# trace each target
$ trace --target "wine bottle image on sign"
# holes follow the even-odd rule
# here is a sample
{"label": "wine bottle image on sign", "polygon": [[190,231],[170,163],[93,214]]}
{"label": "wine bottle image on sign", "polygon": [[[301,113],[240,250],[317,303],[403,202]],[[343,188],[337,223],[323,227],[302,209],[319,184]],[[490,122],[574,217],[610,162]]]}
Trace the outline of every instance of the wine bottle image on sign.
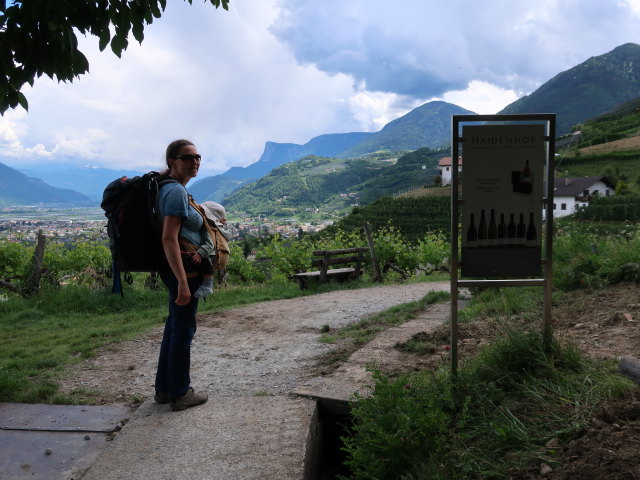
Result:
{"label": "wine bottle image on sign", "polygon": [[537,233],[534,222],[534,213],[530,212],[529,222],[526,233],[526,247],[535,247],[537,244]]}
{"label": "wine bottle image on sign", "polygon": [[517,229],[514,219],[514,215],[512,212],[510,215],[510,219],[509,223],[507,227],[507,243],[508,247],[512,248],[516,247],[516,243]]}
{"label": "wine bottle image on sign", "polygon": [[481,208],[481,215],[478,230],[478,236],[477,247],[487,247],[487,228],[485,218],[485,210]]}
{"label": "wine bottle image on sign", "polygon": [[490,219],[489,224],[487,235],[487,246],[491,248],[497,247],[497,227],[495,219],[495,210],[491,209]]}
{"label": "wine bottle image on sign", "polygon": [[497,228],[498,236],[498,247],[502,248],[507,246],[507,226],[504,220],[504,213],[500,213],[500,221]]}
{"label": "wine bottle image on sign", "polygon": [[531,179],[531,170],[529,164],[529,160],[526,160],[525,166],[523,170],[523,180],[526,181],[530,181]]}
{"label": "wine bottle image on sign", "polygon": [[473,248],[477,247],[478,237],[478,233],[475,224],[474,215],[472,212],[470,215],[470,223],[467,231],[466,244],[467,248]]}
{"label": "wine bottle image on sign", "polygon": [[519,221],[517,225],[517,231],[516,244],[518,248],[524,248],[526,241],[526,226],[524,222],[524,214],[520,213],[519,217]]}

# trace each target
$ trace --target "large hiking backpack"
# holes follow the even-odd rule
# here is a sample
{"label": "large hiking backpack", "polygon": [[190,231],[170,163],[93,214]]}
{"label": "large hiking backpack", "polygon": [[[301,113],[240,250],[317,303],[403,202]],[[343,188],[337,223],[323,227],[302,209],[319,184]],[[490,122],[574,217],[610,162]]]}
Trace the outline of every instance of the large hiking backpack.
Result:
{"label": "large hiking backpack", "polygon": [[101,205],[107,219],[107,228],[112,256],[113,280],[113,293],[121,293],[120,272],[155,272],[159,271],[165,259],[161,239],[161,226],[158,208],[158,194],[160,186],[176,180],[160,176],[158,172],[152,172],[131,178],[125,176],[113,181],[105,188]]}

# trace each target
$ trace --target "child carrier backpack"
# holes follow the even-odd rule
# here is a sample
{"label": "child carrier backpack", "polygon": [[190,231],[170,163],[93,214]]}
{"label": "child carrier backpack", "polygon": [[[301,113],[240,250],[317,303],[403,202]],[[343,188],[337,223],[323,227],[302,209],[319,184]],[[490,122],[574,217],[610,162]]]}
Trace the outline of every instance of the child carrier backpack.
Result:
{"label": "child carrier backpack", "polygon": [[161,239],[161,225],[158,207],[158,196],[159,188],[166,183],[177,182],[174,178],[161,177],[159,173],[153,172],[131,178],[124,176],[108,184],[104,191],[101,206],[107,218],[107,233],[109,237],[112,257],[113,293],[122,293],[120,272],[127,272],[126,280],[131,284],[132,278],[129,272],[155,272],[159,271],[165,258]]}

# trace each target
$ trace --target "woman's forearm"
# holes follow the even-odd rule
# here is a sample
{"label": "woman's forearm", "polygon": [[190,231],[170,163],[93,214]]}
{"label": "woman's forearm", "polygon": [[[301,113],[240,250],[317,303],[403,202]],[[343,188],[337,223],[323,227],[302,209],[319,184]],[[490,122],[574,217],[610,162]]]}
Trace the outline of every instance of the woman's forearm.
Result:
{"label": "woman's forearm", "polygon": [[169,265],[178,282],[178,297],[175,304],[181,305],[185,305],[189,303],[191,297],[186,274],[182,261],[179,242],[178,238],[182,221],[182,217],[170,216],[166,216],[163,223],[162,238],[163,249]]}
{"label": "woman's forearm", "polygon": [[169,265],[174,275],[179,282],[186,281],[186,273],[182,261],[178,239],[163,239],[163,249]]}

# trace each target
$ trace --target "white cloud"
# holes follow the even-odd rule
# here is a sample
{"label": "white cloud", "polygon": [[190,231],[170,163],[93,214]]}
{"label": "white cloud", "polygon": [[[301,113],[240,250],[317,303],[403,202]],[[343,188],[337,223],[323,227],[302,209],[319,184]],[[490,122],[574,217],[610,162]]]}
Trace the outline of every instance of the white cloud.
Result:
{"label": "white cloud", "polygon": [[484,81],[472,80],[466,90],[453,90],[446,93],[442,96],[442,100],[450,103],[462,106],[467,109],[479,114],[495,114],[511,103],[517,100],[518,96],[514,90],[508,90],[489,83]]}
{"label": "white cloud", "polygon": [[31,160],[39,160],[49,158],[50,154],[42,144],[36,144],[30,147],[26,147],[22,144],[21,139],[28,130],[25,120],[27,116],[27,112],[21,108],[8,111],[0,118],[0,157],[6,157],[10,159],[19,159],[20,163],[27,163]]}
{"label": "white cloud", "polygon": [[624,7],[628,7],[633,14],[637,16],[640,16],[640,0],[622,0],[620,4]]}
{"label": "white cloud", "polygon": [[[110,168],[162,168],[164,147],[175,138],[191,138],[207,160],[202,171],[223,171],[234,165],[247,165],[258,160],[267,140],[304,143],[318,134],[357,130],[359,124],[352,117],[346,100],[353,91],[353,80],[346,75],[325,73],[312,66],[298,65],[288,49],[267,30],[278,12],[275,1],[256,1],[245,4],[238,3],[228,12],[214,9],[209,5],[171,3],[159,21],[146,29],[144,44],[131,43],[120,60],[108,51],[98,54],[95,38],[82,39],[82,47],[89,59],[91,72],[72,84],[58,84],[45,78],[37,81],[35,87],[25,92],[30,102],[29,133],[20,137],[24,143],[44,143],[55,157],[85,155]],[[92,135],[92,131],[103,132],[99,139]]]}
{"label": "white cloud", "polygon": [[421,102],[414,99],[410,99],[393,93],[377,92],[370,92],[363,89],[356,92],[349,97],[350,109],[354,118],[358,121],[361,131],[379,131],[389,122],[407,113],[412,109],[418,107]]}
{"label": "white cloud", "polygon": [[163,153],[167,143],[179,137],[192,138],[205,158],[203,174],[257,162],[266,141],[305,143],[316,135],[354,131],[374,131],[430,99],[441,99],[479,113],[494,113],[563,70],[628,42],[640,43],[637,21],[640,14],[640,0],[541,0],[535,3],[513,0],[454,0],[444,3],[434,0],[406,0],[392,5],[382,0],[362,0],[313,2],[294,0],[232,0],[229,12],[214,8],[206,2],[169,2],[163,17],[147,27],[141,47],[133,39],[120,60],[109,51],[98,52],[96,38],[80,38],[81,48],[89,59],[91,72],[72,84],[59,84],[45,77],[37,80],[33,88],[24,89],[30,104],[29,114],[21,110],[7,112],[0,120],[0,161],[19,166],[47,158],[51,161],[85,163],[120,169],[159,169],[164,165]]}
{"label": "white cloud", "polygon": [[274,28],[279,37],[290,45],[299,61],[313,64],[326,71],[352,74],[357,81],[365,81],[368,90],[390,92],[421,98],[439,97],[451,90],[463,90],[472,80],[487,82],[504,89],[527,93],[562,70],[570,68],[592,56],[603,54],[621,44],[640,40],[636,17],[630,14],[639,0],[612,3],[598,0],[542,0],[533,3],[516,0],[487,0],[480,2],[468,0],[454,0],[444,3],[437,0],[406,0],[392,6],[385,0],[351,0],[346,7],[340,0],[327,0],[323,2],[300,2],[296,0],[283,0],[285,14],[280,17]]}
{"label": "white cloud", "polygon": [[52,156],[71,157],[75,157],[81,159],[92,159],[99,158],[101,152],[104,148],[104,143],[110,140],[109,134],[101,130],[92,128],[84,130],[76,131],[71,131],[66,134],[61,134],[56,137],[56,142],[52,152]]}

